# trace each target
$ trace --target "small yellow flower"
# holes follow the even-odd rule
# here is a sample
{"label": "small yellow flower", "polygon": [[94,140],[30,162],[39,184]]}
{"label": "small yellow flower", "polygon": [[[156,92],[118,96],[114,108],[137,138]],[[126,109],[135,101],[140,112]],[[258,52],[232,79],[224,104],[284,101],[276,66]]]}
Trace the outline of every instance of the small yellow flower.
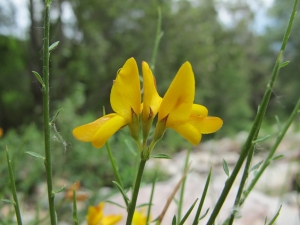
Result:
{"label": "small yellow flower", "polygon": [[[146,225],[147,221],[147,215],[145,215],[145,210],[141,210],[143,211],[135,211],[133,216],[132,225]],[[150,219],[151,221],[151,218]]]}
{"label": "small yellow flower", "polygon": [[208,111],[203,105],[193,104],[195,92],[195,83],[194,74],[191,66],[189,62],[187,62],[182,65],[163,98],[158,111],[158,120],[152,146],[154,145],[156,141],[160,139],[167,128],[172,128],[193,144],[196,145],[201,141],[202,134],[207,134],[215,132],[222,127],[223,121],[217,117],[208,117]]}
{"label": "small yellow flower", "polygon": [[110,215],[104,216],[103,210],[104,206],[104,202],[100,202],[98,206],[90,206],[88,210],[88,215],[86,216],[87,224],[90,225],[114,225],[118,223],[122,218],[122,216],[120,215]]}
{"label": "small yellow flower", "polygon": [[4,133],[2,128],[0,126],[0,139],[3,135],[3,133]]}
{"label": "small yellow flower", "polygon": [[79,140],[85,142],[92,142],[93,146],[100,149],[113,134],[126,125],[130,125],[129,126],[132,137],[137,141],[139,137],[139,117],[141,110],[141,98],[139,74],[137,65],[135,59],[131,58],[125,62],[125,64],[119,71],[112,87],[110,98],[111,107],[116,112],[103,116],[95,121],[78,127],[73,130],[74,137]]}
{"label": "small yellow flower", "polygon": [[143,108],[142,115],[143,129],[144,141],[146,141],[148,135],[154,118],[158,112],[159,107],[162,100],[162,99],[158,94],[156,88],[156,84],[155,79],[149,66],[146,62],[142,62],[143,79],[144,89]]}

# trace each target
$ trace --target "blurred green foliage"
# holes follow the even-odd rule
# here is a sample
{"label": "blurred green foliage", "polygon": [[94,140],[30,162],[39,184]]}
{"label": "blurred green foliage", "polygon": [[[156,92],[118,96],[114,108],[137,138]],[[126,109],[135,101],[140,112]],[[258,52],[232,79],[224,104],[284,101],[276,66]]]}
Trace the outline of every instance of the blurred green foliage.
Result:
{"label": "blurred green foliage", "polygon": [[[112,82],[118,70],[128,57],[134,57],[140,66],[143,59],[150,63],[152,55],[157,22],[157,10],[160,6],[162,13],[162,27],[163,35],[158,52],[155,70],[158,91],[162,97],[180,66],[187,60],[192,64],[196,79],[196,93],[195,102],[207,106],[210,114],[221,117],[224,121],[224,125],[218,135],[225,136],[247,129],[255,113],[272,69],[289,13],[285,8],[292,6],[292,0],[284,1],[275,1],[272,11],[272,23],[264,33],[258,34],[251,29],[253,25],[253,13],[244,0],[235,5],[223,5],[235,19],[232,26],[225,27],[218,16],[217,2],[209,0],[189,1],[151,0],[147,1],[73,0],[53,1],[52,9],[51,42],[60,41],[58,48],[51,55],[51,114],[54,115],[60,108],[64,109],[59,115],[52,130],[53,151],[52,152],[54,176],[64,178],[72,182],[79,181],[86,187],[94,189],[111,184],[113,177],[105,148],[99,150],[95,149],[89,144],[76,141],[72,135],[72,129],[77,126],[94,120],[102,115],[102,105],[110,112],[109,98]],[[11,35],[0,34],[0,127],[4,128],[4,136],[0,140],[0,149],[4,149],[8,144],[16,175],[17,188],[29,194],[35,189],[38,182],[43,182],[44,170],[42,161],[23,152],[30,151],[43,155],[42,108],[42,97],[40,84],[31,73],[32,69],[42,74],[41,58],[43,29],[39,29],[42,25],[41,1],[29,0],[29,9],[31,25],[23,40]],[[274,114],[284,118],[289,113],[299,95],[299,78],[300,42],[298,37],[300,23],[297,19],[284,58],[292,62],[281,72],[267,116],[271,124],[275,123]],[[128,151],[127,146],[134,146],[130,138],[126,138],[127,130],[121,130],[110,142],[126,187],[131,186],[134,164],[134,151]],[[175,132],[168,131],[165,138],[158,147],[169,153],[187,145]],[[4,151],[0,151],[0,173],[4,181],[8,180]],[[72,8],[69,21],[64,18],[67,7]],[[8,189],[8,183],[1,182],[0,190]],[[16,25],[6,24],[8,28]]]}

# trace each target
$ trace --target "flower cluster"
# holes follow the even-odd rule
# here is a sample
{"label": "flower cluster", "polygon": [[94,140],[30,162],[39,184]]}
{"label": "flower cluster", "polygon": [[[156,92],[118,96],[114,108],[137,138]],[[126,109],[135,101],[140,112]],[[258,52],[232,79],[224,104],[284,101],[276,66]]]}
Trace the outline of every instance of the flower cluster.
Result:
{"label": "flower cluster", "polygon": [[[172,128],[190,142],[195,145],[199,143],[203,134],[207,134],[215,132],[221,128],[223,122],[220,118],[208,116],[208,110],[203,106],[198,104],[194,104],[195,88],[195,80],[193,71],[190,63],[186,62],[182,65],[163,98],[160,97],[156,89],[156,82],[149,65],[145,62],[142,63],[143,80],[143,103],[141,103],[141,92],[138,67],[134,58],[129,58],[118,72],[116,79],[113,83],[110,96],[110,102],[114,113],[109,114],[102,117],[93,122],[78,127],[73,130],[73,134],[76,139],[85,142],[92,142],[93,146],[100,149],[112,135],[124,126],[128,125],[130,130],[131,135],[137,143],[141,152],[146,148],[151,151],[156,143],[163,135],[167,128]],[[149,147],[146,146],[149,132],[151,128],[153,120],[157,114],[158,118],[153,139]],[[140,144],[140,117],[141,119],[143,134],[143,144]]]}

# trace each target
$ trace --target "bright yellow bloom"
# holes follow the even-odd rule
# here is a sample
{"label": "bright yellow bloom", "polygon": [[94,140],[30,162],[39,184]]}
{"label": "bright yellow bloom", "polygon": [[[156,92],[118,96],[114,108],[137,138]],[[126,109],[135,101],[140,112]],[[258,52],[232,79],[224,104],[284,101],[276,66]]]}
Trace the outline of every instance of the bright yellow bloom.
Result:
{"label": "bright yellow bloom", "polygon": [[95,121],[78,127],[73,130],[73,134],[75,138],[81,141],[86,142],[92,142],[93,146],[97,148],[101,148],[105,143],[113,134],[126,125],[129,125],[130,130],[131,134],[136,141],[138,139],[139,131],[139,124],[138,120],[141,109],[141,99],[140,84],[138,68],[136,62],[134,58],[131,58],[126,61],[124,65],[118,72],[116,79],[113,84],[111,91],[110,98],[111,107],[116,112],[104,116],[100,118]]}
{"label": "bright yellow bloom", "polygon": [[221,128],[223,121],[217,117],[208,117],[208,111],[203,105],[193,104],[195,92],[195,83],[194,74],[191,66],[189,62],[187,62],[182,65],[162,100],[158,112],[158,120],[154,137],[155,143],[160,138],[161,138],[166,128],[172,128],[193,144],[196,145],[201,141],[202,134],[207,134],[215,132]]}
{"label": "bright yellow bloom", "polygon": [[[135,211],[133,216],[132,225],[146,225],[147,220],[147,216],[145,214],[145,210],[141,210],[143,211]],[[150,219],[151,221],[151,218]]]}
{"label": "bright yellow bloom", "polygon": [[146,140],[152,124],[154,118],[158,112],[159,107],[162,100],[162,99],[158,94],[156,88],[156,84],[155,79],[149,66],[146,62],[143,62],[142,65],[143,77],[144,91],[143,106],[142,119],[143,123],[143,127],[144,141]]}
{"label": "bright yellow bloom", "polygon": [[90,225],[114,225],[118,223],[122,218],[122,216],[120,215],[110,215],[104,216],[103,210],[104,206],[104,202],[100,202],[98,206],[90,206],[88,210],[88,215],[86,216],[87,224]]}

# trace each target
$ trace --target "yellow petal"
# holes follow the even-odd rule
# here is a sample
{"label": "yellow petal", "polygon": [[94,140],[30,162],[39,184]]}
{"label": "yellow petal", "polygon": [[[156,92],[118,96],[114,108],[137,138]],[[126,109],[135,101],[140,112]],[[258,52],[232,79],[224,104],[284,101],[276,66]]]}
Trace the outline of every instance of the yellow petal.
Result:
{"label": "yellow petal", "polygon": [[155,117],[158,111],[162,99],[158,94],[157,92],[155,79],[149,66],[146,62],[142,62],[143,80],[144,89],[143,108],[143,120],[144,122],[148,120],[149,116],[150,115],[152,116],[150,117]]}
{"label": "yellow petal", "polygon": [[122,218],[122,215],[107,215],[109,216],[105,216],[102,221],[101,225],[114,225],[118,223]]}
{"label": "yellow petal", "polygon": [[191,116],[188,121],[191,124],[201,133],[204,134],[214,133],[215,132],[221,128],[223,124],[223,122],[220,118],[216,117],[207,117]]}
{"label": "yellow petal", "polygon": [[85,142],[90,142],[94,139],[93,138],[101,126],[107,122],[107,121],[118,114],[115,113],[111,113],[113,114],[109,114],[98,119],[93,122],[77,127],[73,130],[73,136],[80,141]]}
{"label": "yellow petal", "polygon": [[88,213],[86,217],[87,223],[89,225],[96,225],[100,224],[101,221],[103,217],[103,211],[104,203],[101,203],[97,206],[90,206],[88,209]]}
{"label": "yellow petal", "polygon": [[183,121],[187,120],[190,115],[190,112],[193,104],[195,92],[195,84],[194,75],[190,64],[191,63],[187,62],[182,65],[162,100],[159,110],[158,120],[160,121],[168,115],[167,126],[179,121]]}
{"label": "yellow petal", "polygon": [[124,65],[119,71],[112,87],[110,98],[111,105],[113,110],[117,113],[123,117],[130,123],[132,117],[132,113],[131,108],[138,116],[140,113],[141,98],[140,85],[139,75],[138,68],[136,62],[134,58],[131,58],[126,61]]}
{"label": "yellow petal", "polygon": [[194,126],[188,123],[183,123],[181,124],[177,124],[171,127],[173,129],[193,144],[195,145],[199,144],[200,141],[202,136]]}
{"label": "yellow petal", "polygon": [[192,109],[190,115],[200,116],[204,117],[208,115],[208,111],[207,108],[201,105],[197,104],[193,104]]}
{"label": "yellow petal", "polygon": [[97,148],[101,148],[111,136],[121,128],[126,125],[128,124],[127,120],[123,117],[117,114],[108,114],[106,117],[109,115],[111,115],[106,122],[101,125],[94,136],[92,140],[92,142],[93,146]]}
{"label": "yellow petal", "polygon": [[144,211],[135,211],[133,217],[132,224],[135,225],[146,225],[147,216],[146,216]]}

